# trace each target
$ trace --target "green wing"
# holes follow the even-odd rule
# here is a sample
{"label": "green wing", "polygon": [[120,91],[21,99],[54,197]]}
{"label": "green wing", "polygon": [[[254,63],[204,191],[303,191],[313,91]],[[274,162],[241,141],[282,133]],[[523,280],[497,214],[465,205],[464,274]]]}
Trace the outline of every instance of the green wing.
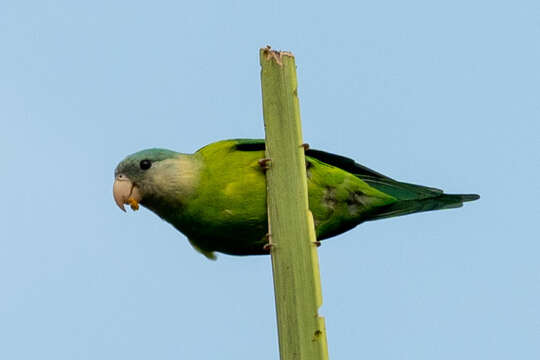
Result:
{"label": "green wing", "polygon": [[[357,163],[353,159],[319,150],[309,149],[305,153],[308,158],[313,158],[327,164],[341,169],[354,175],[376,189],[400,200],[415,200],[434,197],[440,195],[444,192],[439,189],[417,185],[399,182]],[[241,151],[265,151],[265,146],[264,140],[256,139],[236,139],[237,143],[235,149]]]}
{"label": "green wing", "polygon": [[463,202],[477,200],[480,196],[476,194],[445,194],[440,189],[402,182],[397,181],[357,163],[352,159],[318,150],[308,150],[305,155],[316,158],[326,163],[340,168],[353,174],[371,186],[397,199],[397,203],[389,204],[373,210],[369,220],[379,219],[426,211],[455,208],[463,206]]}
{"label": "green wing", "polygon": [[[367,220],[372,220],[408,214],[413,213],[433,210],[454,208],[462,206],[463,202],[476,200],[480,196],[475,194],[444,194],[442,190],[435,188],[401,182],[395,180],[362,165],[349,158],[319,150],[309,149],[306,152],[307,161],[311,157],[327,164],[341,169],[354,175],[372,187],[395,198],[397,202],[379,207],[372,210]],[[258,139],[236,139],[236,150],[243,151],[258,151],[265,150],[265,145],[264,140]]]}

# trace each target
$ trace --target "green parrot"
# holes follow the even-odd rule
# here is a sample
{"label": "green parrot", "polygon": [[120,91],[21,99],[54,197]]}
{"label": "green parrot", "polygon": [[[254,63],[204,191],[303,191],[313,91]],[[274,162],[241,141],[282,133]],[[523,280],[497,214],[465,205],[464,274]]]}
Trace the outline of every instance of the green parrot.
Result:
{"label": "green parrot", "polygon": [[[215,258],[214,251],[235,255],[268,254],[267,236],[266,178],[260,161],[264,156],[265,147],[264,140],[235,139],[215,142],[200,149],[193,154],[185,154],[163,149],[147,149],[131,155],[121,161],[115,170],[113,193],[116,204],[125,211],[124,204],[130,204],[133,210],[138,210],[139,203],[152,211],[187,236],[194,248],[209,258]],[[321,240],[332,237],[349,230],[362,222],[426,211],[461,207],[463,202],[479,199],[477,194],[445,194],[439,189],[400,182],[369,169],[348,158],[319,150],[307,149],[305,153],[308,184],[309,206],[314,218],[317,239]]]}

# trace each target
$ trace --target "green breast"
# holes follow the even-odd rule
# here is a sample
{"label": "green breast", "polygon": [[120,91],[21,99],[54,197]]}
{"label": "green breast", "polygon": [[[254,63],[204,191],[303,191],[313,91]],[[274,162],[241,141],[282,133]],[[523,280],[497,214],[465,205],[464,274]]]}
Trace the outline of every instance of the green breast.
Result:
{"label": "green breast", "polygon": [[[265,235],[267,231],[265,176],[257,161],[265,156],[263,150],[238,151],[235,147],[236,141],[223,141],[206,146],[197,153],[203,160],[198,187],[192,199],[188,202],[174,225],[187,235],[195,245],[206,251],[218,251],[233,254],[264,254]],[[393,198],[378,191],[350,173],[308,157],[308,187],[310,208],[314,216],[318,238],[323,239],[338,234],[351,228],[363,221],[363,215],[369,213],[370,208],[393,202]]]}

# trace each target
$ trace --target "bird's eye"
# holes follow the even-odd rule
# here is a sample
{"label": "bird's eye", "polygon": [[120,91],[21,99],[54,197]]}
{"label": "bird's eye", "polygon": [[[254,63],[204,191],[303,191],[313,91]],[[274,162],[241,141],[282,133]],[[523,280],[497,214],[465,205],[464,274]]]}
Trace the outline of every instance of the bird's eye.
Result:
{"label": "bird's eye", "polygon": [[151,166],[151,161],[147,159],[145,159],[140,161],[140,167],[142,170],[146,170],[150,168]]}

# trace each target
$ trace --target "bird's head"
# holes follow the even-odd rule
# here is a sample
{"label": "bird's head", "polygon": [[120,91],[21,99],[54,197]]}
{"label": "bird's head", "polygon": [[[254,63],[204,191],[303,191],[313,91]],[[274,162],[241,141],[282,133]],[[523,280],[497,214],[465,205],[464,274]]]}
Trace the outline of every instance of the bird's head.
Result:
{"label": "bird's head", "polygon": [[154,148],[140,151],[129,156],[119,163],[115,170],[115,179],[113,187],[113,194],[116,204],[125,212],[124,204],[129,204],[133,210],[137,210],[140,202],[144,205],[165,199],[181,201],[183,197],[192,190],[196,178],[197,168],[196,164],[189,155],[181,154],[170,150]]}

